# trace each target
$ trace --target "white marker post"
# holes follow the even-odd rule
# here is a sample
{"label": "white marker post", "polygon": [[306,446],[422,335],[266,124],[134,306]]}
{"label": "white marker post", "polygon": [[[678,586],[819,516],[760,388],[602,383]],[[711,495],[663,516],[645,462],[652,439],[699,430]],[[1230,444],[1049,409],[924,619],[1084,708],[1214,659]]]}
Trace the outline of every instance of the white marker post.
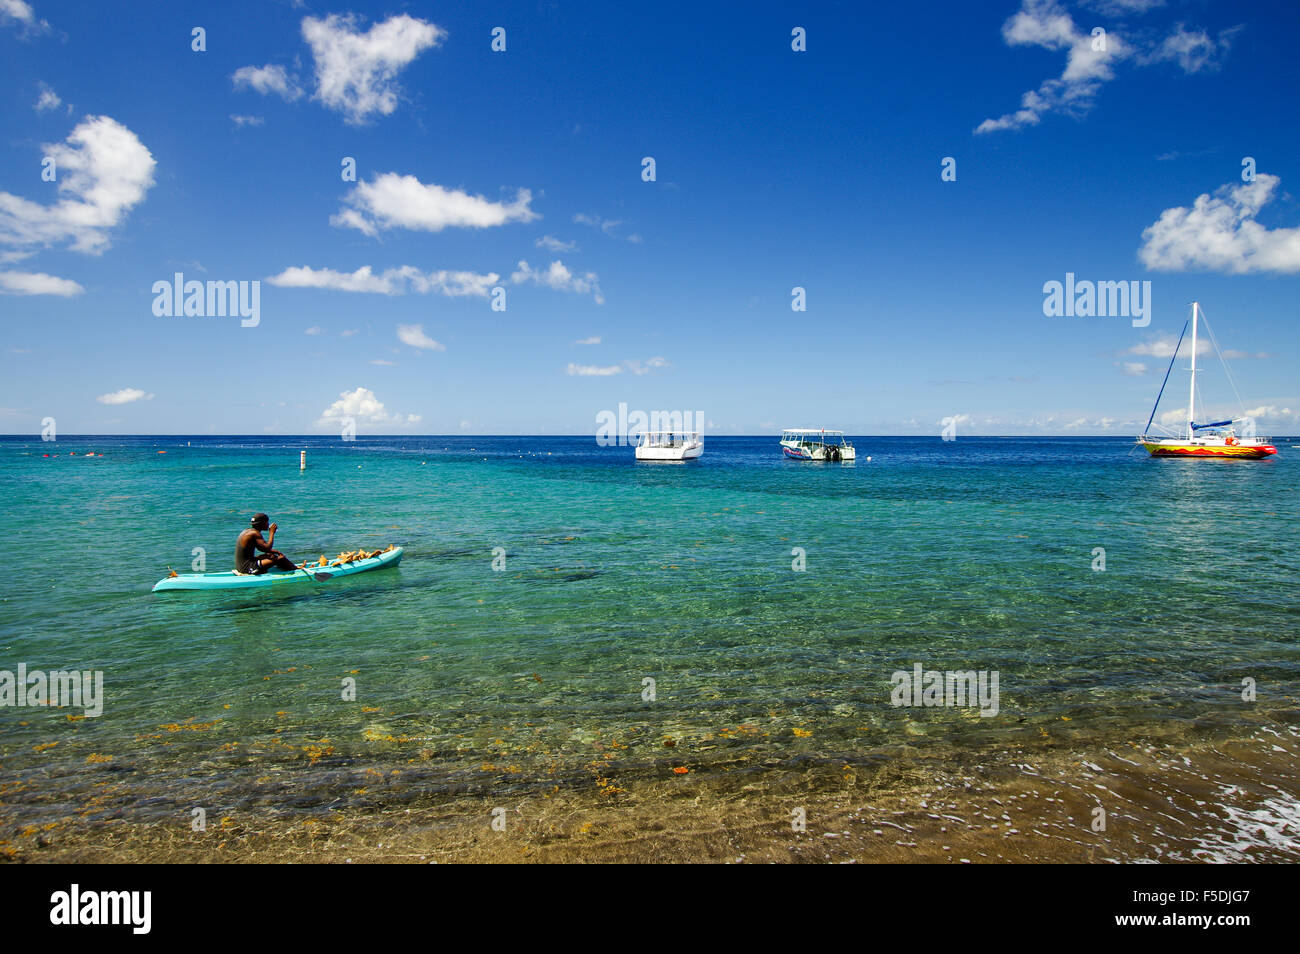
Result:
{"label": "white marker post", "polygon": [[300,472],[305,470],[306,465],[305,462],[305,450],[300,452]]}

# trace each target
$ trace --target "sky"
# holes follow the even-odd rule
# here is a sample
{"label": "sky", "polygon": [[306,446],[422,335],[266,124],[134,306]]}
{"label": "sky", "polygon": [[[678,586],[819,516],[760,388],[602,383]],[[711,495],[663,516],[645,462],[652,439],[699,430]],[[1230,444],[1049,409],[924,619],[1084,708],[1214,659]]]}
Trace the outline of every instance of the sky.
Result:
{"label": "sky", "polygon": [[[39,435],[46,417],[64,434],[332,434],[353,420],[357,434],[593,434],[602,410],[701,412],[708,434],[762,434],[793,426],[835,427],[856,434],[995,434],[1139,434],[1193,300],[1198,300],[1240,388],[1241,405],[1212,350],[1199,389],[1215,417],[1251,413],[1264,433],[1300,432],[1300,159],[1294,43],[1300,17],[1296,4],[1115,0],[900,4],[343,3],[237,0],[223,3],[0,1],[0,433]],[[1044,300],[1070,274],[1079,282],[1135,282],[1145,313],[1048,316]],[[208,283],[244,283],[246,316],[209,313]],[[1186,418],[1186,343],[1160,409],[1170,424]],[[189,313],[173,314],[175,274],[202,284]]]}

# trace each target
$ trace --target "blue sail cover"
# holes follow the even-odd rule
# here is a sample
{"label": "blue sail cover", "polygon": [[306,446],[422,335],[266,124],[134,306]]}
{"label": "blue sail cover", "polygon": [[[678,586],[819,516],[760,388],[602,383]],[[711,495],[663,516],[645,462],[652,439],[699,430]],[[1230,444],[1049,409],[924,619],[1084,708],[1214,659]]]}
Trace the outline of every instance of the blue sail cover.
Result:
{"label": "blue sail cover", "polygon": [[1232,424],[1231,420],[1217,422],[1200,424],[1192,424],[1193,429],[1200,429],[1216,427],[1227,426]]}

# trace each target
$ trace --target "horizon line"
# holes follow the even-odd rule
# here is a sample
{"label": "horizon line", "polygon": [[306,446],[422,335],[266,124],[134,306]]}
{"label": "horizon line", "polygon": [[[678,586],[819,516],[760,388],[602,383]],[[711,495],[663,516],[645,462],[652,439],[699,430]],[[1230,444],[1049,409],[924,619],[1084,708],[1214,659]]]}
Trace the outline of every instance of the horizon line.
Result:
{"label": "horizon line", "polygon": [[[50,441],[42,440],[39,434],[0,433],[0,440],[14,439],[40,443],[58,443],[74,439],[99,438],[184,438],[188,439],[251,438],[266,440],[329,439],[329,434],[271,434],[237,433],[201,434],[190,432],[124,433],[120,432],[86,432],[72,434]],[[935,439],[945,443],[974,439],[1042,438],[1092,438],[1133,439],[1140,435],[1104,433],[1031,433],[967,434],[946,442],[938,433],[886,434],[860,434],[844,431],[846,437],[862,439],[875,439],[884,438]],[[334,438],[340,443],[355,443],[368,440],[387,439],[411,440],[437,438],[467,439],[480,438],[575,438],[594,439],[594,433],[571,434],[546,432],[524,433],[457,433],[405,434],[375,434],[359,436],[350,441]],[[770,438],[780,440],[777,432],[746,434],[705,434],[704,437],[725,438]]]}

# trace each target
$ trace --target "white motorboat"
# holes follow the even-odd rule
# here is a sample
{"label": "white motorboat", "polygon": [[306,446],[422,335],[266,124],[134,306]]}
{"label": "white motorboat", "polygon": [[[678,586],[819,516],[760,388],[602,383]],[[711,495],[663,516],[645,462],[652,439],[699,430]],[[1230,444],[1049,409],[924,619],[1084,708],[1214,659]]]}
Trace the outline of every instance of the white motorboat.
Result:
{"label": "white motorboat", "polygon": [[636,460],[653,461],[678,461],[699,458],[703,451],[703,443],[700,433],[691,431],[644,431],[639,434],[635,450]]}
{"label": "white motorboat", "polygon": [[854,461],[856,456],[855,447],[845,438],[844,431],[807,428],[787,428],[782,431],[780,444],[786,457],[797,460],[814,461]]}

